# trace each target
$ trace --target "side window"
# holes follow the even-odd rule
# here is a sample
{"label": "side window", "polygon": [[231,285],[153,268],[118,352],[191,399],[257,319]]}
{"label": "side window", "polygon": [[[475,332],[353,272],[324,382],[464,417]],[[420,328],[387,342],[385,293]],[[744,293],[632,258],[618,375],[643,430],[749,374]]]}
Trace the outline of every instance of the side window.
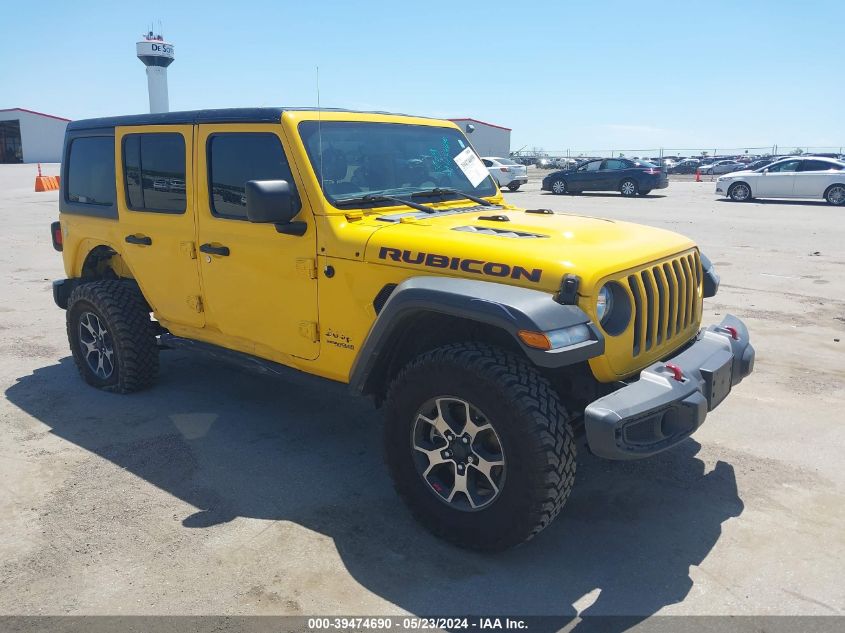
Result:
{"label": "side window", "polygon": [[604,170],[616,170],[625,169],[626,167],[623,161],[615,159],[611,159],[604,161],[602,168]]}
{"label": "side window", "polygon": [[129,209],[136,211],[171,213],[184,213],[186,208],[185,159],[185,144],[183,136],[177,133],[143,133],[124,136],[122,149],[126,202]]}
{"label": "side window", "polygon": [[590,172],[594,171],[598,171],[602,163],[602,161],[592,161],[585,166],[586,168],[585,170]]}
{"label": "side window", "polygon": [[801,164],[800,171],[824,171],[829,170],[834,168],[834,164],[824,161],[810,160],[806,160]]}
{"label": "side window", "polygon": [[245,183],[250,180],[285,180],[289,183],[292,194],[296,195],[294,182],[289,165],[279,138],[273,133],[221,133],[210,136],[207,147],[209,171],[208,177],[212,215],[234,219],[247,219]]}
{"label": "side window", "polygon": [[67,200],[70,202],[102,206],[113,206],[115,199],[114,137],[110,136],[99,136],[97,137],[80,137],[72,140],[69,151],[68,166]]}
{"label": "side window", "polygon": [[801,161],[795,160],[782,162],[770,167],[769,172],[796,172],[798,168]]}
{"label": "side window", "polygon": [[492,161],[486,159],[482,159],[483,164],[487,167],[492,167],[493,165]]}

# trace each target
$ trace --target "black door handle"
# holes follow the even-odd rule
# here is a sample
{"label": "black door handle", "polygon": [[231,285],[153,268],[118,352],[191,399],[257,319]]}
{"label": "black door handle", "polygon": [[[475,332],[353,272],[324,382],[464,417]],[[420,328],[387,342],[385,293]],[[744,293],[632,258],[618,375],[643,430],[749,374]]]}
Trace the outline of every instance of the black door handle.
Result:
{"label": "black door handle", "polygon": [[150,237],[146,236],[126,235],[125,240],[126,242],[131,244],[142,245],[148,246],[152,244],[152,240]]}
{"label": "black door handle", "polygon": [[211,244],[207,243],[200,246],[200,251],[204,253],[212,254],[222,256],[228,256],[230,252],[229,248],[225,246],[214,246]]}

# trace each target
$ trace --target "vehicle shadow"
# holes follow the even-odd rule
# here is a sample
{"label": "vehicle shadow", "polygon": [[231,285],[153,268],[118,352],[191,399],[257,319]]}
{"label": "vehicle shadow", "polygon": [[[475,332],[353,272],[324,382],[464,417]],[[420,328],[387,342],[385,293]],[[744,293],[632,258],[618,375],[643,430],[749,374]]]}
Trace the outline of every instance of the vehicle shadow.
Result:
{"label": "vehicle shadow", "polygon": [[728,198],[718,198],[717,201],[721,203],[740,204],[780,205],[791,206],[803,206],[826,207],[837,208],[822,200],[799,200],[777,199],[762,199],[754,198],[746,203],[738,203]]}
{"label": "vehicle shadow", "polygon": [[[574,194],[567,193],[562,195],[549,192],[542,192],[542,195],[558,197],[564,199],[568,197],[603,197],[626,198],[618,192],[581,192]],[[630,199],[642,199],[665,198],[667,194],[659,194],[652,193],[645,195],[641,195],[631,196]]]}
{"label": "vehicle shadow", "polygon": [[720,461],[709,473],[696,455],[701,446],[693,440],[647,461],[604,462],[581,450],[576,487],[561,517],[531,543],[501,554],[482,554],[456,549],[433,538],[413,521],[390,486],[381,458],[380,417],[367,401],[349,395],[345,386],[305,377],[288,382],[247,372],[177,350],[163,354],[161,383],[151,390],[130,396],[107,395],[82,384],[69,357],[18,379],[5,393],[10,402],[49,427],[53,434],[115,464],[198,509],[182,518],[183,529],[202,529],[240,517],[293,521],[332,538],[350,575],[365,588],[413,614],[554,615],[566,622],[577,614],[629,616],[609,621],[580,620],[575,630],[624,630],[637,621],[685,598],[692,586],[688,567],[700,564],[720,538],[723,522],[743,512],[732,465]]}

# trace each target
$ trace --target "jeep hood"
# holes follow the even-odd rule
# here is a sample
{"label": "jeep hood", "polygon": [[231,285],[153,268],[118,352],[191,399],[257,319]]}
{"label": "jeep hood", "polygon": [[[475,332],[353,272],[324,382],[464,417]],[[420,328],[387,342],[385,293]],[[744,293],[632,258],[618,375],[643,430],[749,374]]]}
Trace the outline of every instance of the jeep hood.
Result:
{"label": "jeep hood", "polygon": [[[557,291],[565,273],[581,276],[580,294],[588,296],[597,290],[597,284],[609,275],[635,268],[695,247],[695,243],[683,236],[666,230],[620,221],[575,215],[527,213],[521,210],[496,209],[441,215],[425,215],[387,222],[391,215],[367,218],[367,222],[383,227],[372,233],[365,250],[365,258],[368,262],[409,268],[420,274],[446,274],[542,289],[552,292]],[[506,216],[510,221],[500,221],[483,218],[497,215]]]}

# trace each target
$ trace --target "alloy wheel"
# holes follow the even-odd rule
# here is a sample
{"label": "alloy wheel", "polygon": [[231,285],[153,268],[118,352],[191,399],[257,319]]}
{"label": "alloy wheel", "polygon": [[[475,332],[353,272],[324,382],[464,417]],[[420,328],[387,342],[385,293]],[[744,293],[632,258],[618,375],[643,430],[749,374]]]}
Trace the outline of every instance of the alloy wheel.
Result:
{"label": "alloy wheel", "polygon": [[81,315],[78,328],[81,350],[86,363],[91,371],[98,377],[104,380],[110,378],[114,371],[114,348],[111,335],[103,325],[101,318],[90,312],[86,312]]}
{"label": "alloy wheel", "polygon": [[470,403],[457,397],[442,396],[428,400],[418,412],[412,428],[411,441],[417,471],[433,494],[452,508],[463,511],[476,511],[488,506],[499,496],[505,481],[505,456],[500,438],[487,417]]}
{"label": "alloy wheel", "polygon": [[628,181],[623,182],[621,188],[621,192],[623,195],[630,196],[634,195],[636,192],[636,184],[632,181],[628,180]]}
{"label": "alloy wheel", "polygon": [[750,190],[748,186],[744,183],[741,183],[734,185],[731,191],[731,198],[736,201],[743,201],[747,200],[750,196]]}
{"label": "alloy wheel", "polygon": [[558,194],[563,194],[566,190],[566,186],[565,182],[561,180],[558,180],[552,183],[552,189],[553,193]]}
{"label": "alloy wheel", "polygon": [[845,204],[845,186],[841,185],[836,185],[829,190],[827,198],[830,203],[834,205],[841,205]]}

